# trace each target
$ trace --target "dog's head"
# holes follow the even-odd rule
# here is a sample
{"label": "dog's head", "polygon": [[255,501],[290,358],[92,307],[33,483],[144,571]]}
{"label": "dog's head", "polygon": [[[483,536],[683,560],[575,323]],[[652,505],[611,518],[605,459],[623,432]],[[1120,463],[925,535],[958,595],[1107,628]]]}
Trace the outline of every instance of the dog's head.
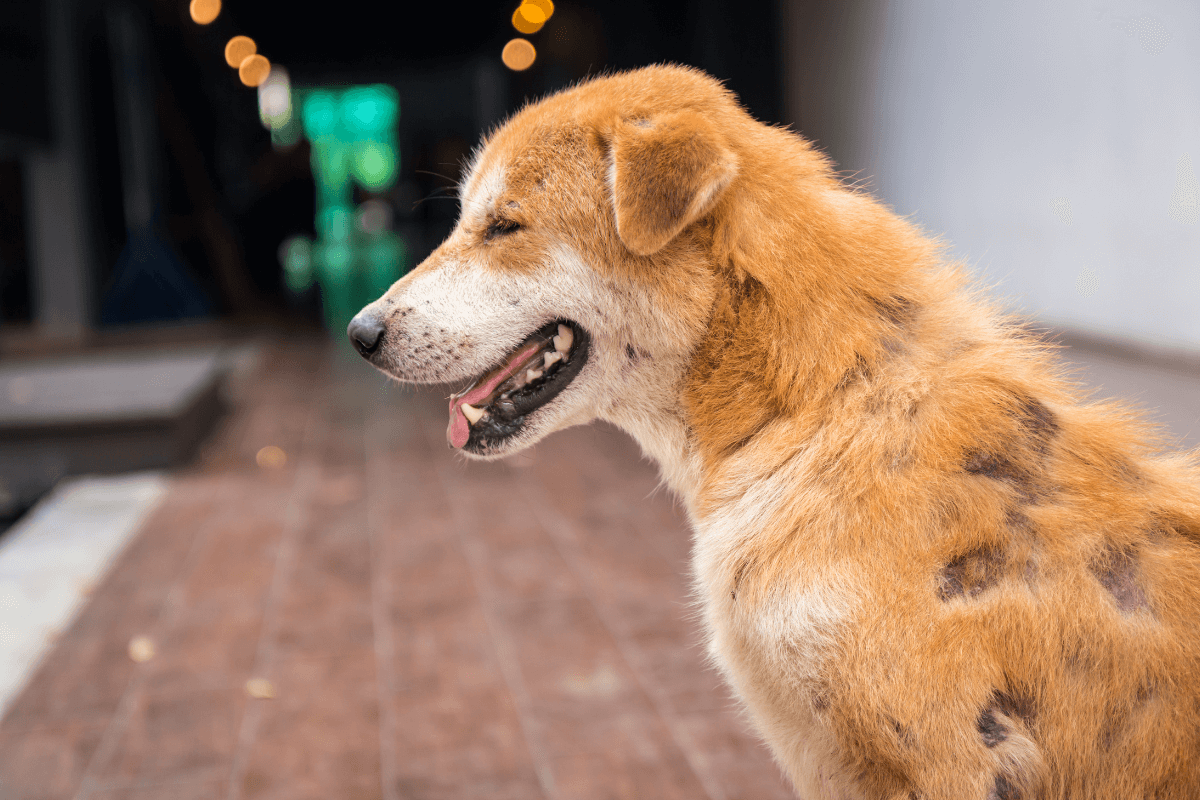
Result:
{"label": "dog's head", "polygon": [[357,315],[348,331],[358,350],[375,366],[401,381],[426,384],[465,383],[450,400],[449,444],[477,457],[503,456],[529,445],[554,430],[604,417],[620,424],[663,404],[703,333],[716,285],[706,254],[713,232],[704,222],[736,183],[739,161],[722,121],[745,115],[717,81],[684,68],[654,67],[592,81],[525,108],[494,134],[479,152],[461,186],[461,217],[449,238],[420,265]]}

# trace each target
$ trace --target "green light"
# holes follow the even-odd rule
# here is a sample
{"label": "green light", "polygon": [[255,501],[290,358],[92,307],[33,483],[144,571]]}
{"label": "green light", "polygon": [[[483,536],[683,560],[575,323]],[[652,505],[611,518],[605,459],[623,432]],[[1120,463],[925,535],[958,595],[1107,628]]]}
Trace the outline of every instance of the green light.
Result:
{"label": "green light", "polygon": [[372,295],[377,296],[382,295],[403,273],[403,267],[407,259],[407,251],[401,239],[393,234],[385,234],[368,246],[366,254],[368,287]]}
{"label": "green light", "polygon": [[359,144],[356,150],[354,160],[354,175],[365,188],[376,191],[385,189],[394,181],[396,170],[396,160],[391,146],[372,141],[368,141]]}
{"label": "green light", "polygon": [[316,218],[316,228],[320,239],[332,242],[344,242],[350,237],[353,220],[353,215],[350,209],[344,206],[327,206],[318,210]]}
{"label": "green light", "polygon": [[281,248],[285,282],[289,289],[296,292],[306,291],[312,284],[314,278],[311,247],[311,242],[306,238],[298,236],[286,241]]}
{"label": "green light", "polygon": [[353,313],[381,294],[408,269],[408,254],[402,238],[386,230],[386,222],[357,225],[352,181],[370,192],[384,193],[396,182],[399,165],[396,124],[400,113],[397,91],[383,84],[332,89],[295,89],[293,95],[299,114],[271,131],[274,142],[292,141],[302,133],[311,143],[311,166],[317,189],[316,242],[289,240],[279,251],[288,287],[301,292],[317,280],[327,325],[333,330],[343,330]]}
{"label": "green light", "polygon": [[398,104],[395,91],[390,87],[377,85],[347,89],[342,99],[342,117],[344,126],[353,134],[369,134],[385,132],[394,128],[398,111]]}
{"label": "green light", "polygon": [[350,273],[350,269],[353,259],[352,249],[347,245],[338,243],[325,246],[322,256],[322,260],[324,268],[323,272],[325,276],[332,279],[336,282],[344,282]]}
{"label": "green light", "polygon": [[315,142],[319,139],[334,134],[338,121],[338,102],[332,92],[318,90],[310,93],[304,98],[302,113],[305,135],[310,141]]}

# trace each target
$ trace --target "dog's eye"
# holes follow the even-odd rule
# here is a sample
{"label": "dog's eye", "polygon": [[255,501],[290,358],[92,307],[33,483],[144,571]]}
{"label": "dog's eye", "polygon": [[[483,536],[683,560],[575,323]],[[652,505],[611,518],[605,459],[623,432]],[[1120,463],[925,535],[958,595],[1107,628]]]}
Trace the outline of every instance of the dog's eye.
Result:
{"label": "dog's eye", "polygon": [[520,230],[522,226],[518,222],[508,219],[497,219],[490,223],[485,232],[484,238],[489,241],[494,238],[507,235]]}

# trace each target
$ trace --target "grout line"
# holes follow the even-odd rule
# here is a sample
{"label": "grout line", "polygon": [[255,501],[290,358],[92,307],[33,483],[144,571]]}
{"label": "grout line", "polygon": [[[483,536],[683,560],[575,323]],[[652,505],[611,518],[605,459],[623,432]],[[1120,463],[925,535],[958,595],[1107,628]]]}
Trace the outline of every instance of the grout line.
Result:
{"label": "grout line", "polygon": [[[511,638],[505,635],[503,627],[494,610],[498,606],[497,595],[488,578],[480,545],[467,534],[460,503],[455,503],[451,485],[454,479],[448,474],[445,460],[431,452],[435,472],[441,484],[448,504],[452,511],[456,536],[468,566],[484,619],[502,674],[510,692],[537,777],[546,798],[557,798],[549,753],[532,709],[532,699],[526,686]],[[445,443],[440,429],[435,434],[422,424],[430,450]]]}
{"label": "grout line", "polygon": [[[310,410],[298,454],[300,458],[279,541],[272,580],[265,602],[259,643],[251,675],[255,677],[268,677],[274,667],[279,621],[279,609],[291,578],[298,547],[298,539],[309,510],[308,500],[314,494],[311,490],[319,472],[318,458],[313,457],[314,441],[323,441],[324,430],[318,431],[318,420],[325,420],[324,405],[315,401]],[[251,750],[256,740],[264,706],[263,702],[249,699],[243,713],[228,778],[229,782],[226,797],[230,800],[239,800],[241,792],[241,779]]]}
{"label": "grout line", "polygon": [[193,785],[201,785],[223,780],[225,771],[217,767],[207,767],[192,770],[191,772],[163,777],[156,777],[110,780],[97,783],[92,791],[135,790],[154,788],[165,788]]}
{"label": "grout line", "polygon": [[710,800],[726,800],[726,796],[715,777],[708,761],[685,729],[663,688],[649,678],[640,649],[622,632],[619,617],[606,602],[602,601],[595,587],[596,581],[579,545],[579,538],[573,525],[553,506],[553,499],[540,480],[521,480],[516,481],[527,498],[535,517],[548,533],[560,555],[576,577],[586,596],[613,638],[622,657],[668,730],[675,744],[684,756]]}
{"label": "grout line", "polygon": [[392,635],[392,602],[394,595],[391,573],[393,563],[378,512],[377,502],[386,493],[384,451],[378,444],[383,438],[374,434],[382,424],[380,404],[376,402],[364,428],[364,459],[367,469],[367,485],[366,520],[370,550],[373,639],[376,658],[376,673],[379,715],[380,780],[383,800],[401,800],[397,789],[399,778],[397,766],[395,650]]}

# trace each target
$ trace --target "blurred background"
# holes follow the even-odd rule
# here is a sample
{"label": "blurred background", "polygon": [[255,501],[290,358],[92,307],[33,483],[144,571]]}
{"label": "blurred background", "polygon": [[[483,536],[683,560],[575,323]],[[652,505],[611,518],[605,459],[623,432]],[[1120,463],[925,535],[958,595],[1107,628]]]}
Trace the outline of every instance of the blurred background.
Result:
{"label": "blurred background", "polygon": [[[792,126],[830,155],[844,174],[950,245],[990,289],[1064,342],[1083,382],[1151,409],[1175,444],[1200,444],[1200,6],[1187,0],[954,3],[945,0],[777,2],[583,0],[397,4],[369,0],[300,4],[237,0],[4,0],[0,15],[0,467],[0,615],[0,797],[350,796],[350,773],[372,776],[360,796],[787,796],[773,768],[703,665],[686,613],[686,530],[627,439],[607,428],[563,434],[511,466],[462,468],[441,452],[442,400],[389,387],[343,345],[348,318],[421,260],[448,234],[458,213],[454,184],[478,139],[524,103],[594,74],[660,62],[692,64],[724,80],[759,120]],[[461,587],[473,604],[455,624],[441,628],[437,586]],[[376,687],[345,720],[322,704],[365,682]],[[333,653],[363,645],[364,672],[339,673]],[[611,726],[591,741],[583,731],[601,717]],[[595,704],[587,721],[571,717],[584,698]],[[552,617],[569,597],[577,616]],[[472,679],[455,670],[477,655]]]}

